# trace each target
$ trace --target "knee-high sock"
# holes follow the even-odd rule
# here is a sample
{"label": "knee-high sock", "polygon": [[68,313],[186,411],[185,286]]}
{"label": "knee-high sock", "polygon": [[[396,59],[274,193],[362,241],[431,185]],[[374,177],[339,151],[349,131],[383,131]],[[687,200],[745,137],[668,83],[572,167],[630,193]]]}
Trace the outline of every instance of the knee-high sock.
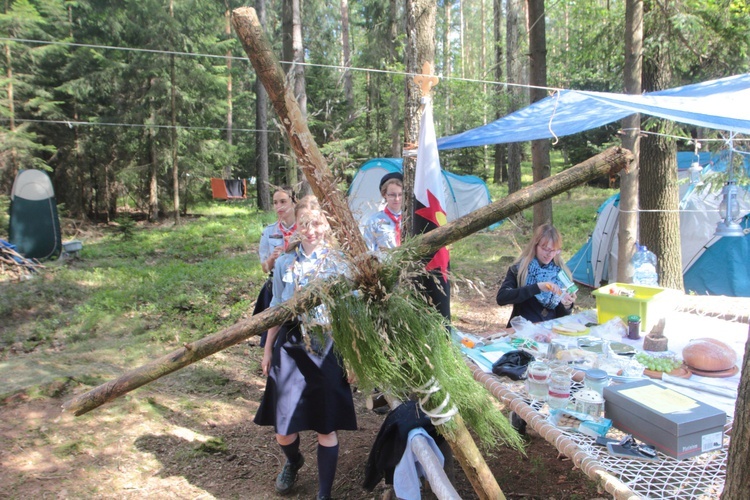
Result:
{"label": "knee-high sock", "polygon": [[324,447],[318,443],[317,452],[318,465],[319,487],[318,496],[330,496],[336,472],[339,449],[338,443],[332,447]]}
{"label": "knee-high sock", "polygon": [[289,462],[295,464],[299,462],[301,455],[299,451],[300,445],[300,439],[299,434],[295,441],[288,445],[280,445],[283,452]]}

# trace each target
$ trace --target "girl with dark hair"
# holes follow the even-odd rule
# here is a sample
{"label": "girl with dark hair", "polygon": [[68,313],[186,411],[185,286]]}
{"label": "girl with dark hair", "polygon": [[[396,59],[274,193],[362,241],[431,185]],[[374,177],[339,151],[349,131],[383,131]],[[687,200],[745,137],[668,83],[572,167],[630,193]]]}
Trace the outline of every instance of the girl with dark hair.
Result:
{"label": "girl with dark hair", "polygon": [[[279,256],[288,248],[289,242],[296,229],[295,214],[295,197],[292,188],[288,186],[282,186],[275,189],[273,196],[273,204],[277,217],[277,221],[265,227],[261,235],[259,247],[259,254],[262,270],[268,274],[268,278],[261,289],[252,315],[258,314],[268,308],[272,297],[272,280],[274,264]],[[264,347],[266,340],[267,332],[262,332],[260,346]]]}
{"label": "girl with dark hair", "polygon": [[403,198],[403,175],[399,172],[391,172],[382,177],[380,183],[380,192],[386,204],[382,211],[376,213],[369,218],[363,229],[363,235],[369,251],[379,251],[400,246],[402,229],[401,225]]}

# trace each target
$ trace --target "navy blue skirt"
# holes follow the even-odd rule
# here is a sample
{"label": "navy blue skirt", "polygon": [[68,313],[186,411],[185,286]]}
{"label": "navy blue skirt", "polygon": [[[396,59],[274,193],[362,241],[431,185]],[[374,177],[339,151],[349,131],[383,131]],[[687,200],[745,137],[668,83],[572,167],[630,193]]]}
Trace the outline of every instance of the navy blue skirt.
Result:
{"label": "navy blue skirt", "polygon": [[[269,308],[273,296],[272,291],[272,273],[261,288],[252,314],[255,315],[260,313]],[[260,347],[264,347],[267,335],[267,331],[262,331],[261,336]]]}
{"label": "navy blue skirt", "polygon": [[300,332],[299,322],[286,322],[281,326],[274,345],[271,365],[264,394],[254,420],[258,425],[273,425],[277,434],[287,435],[302,431],[311,430],[321,434],[327,434],[339,430],[357,430],[357,424],[351,389],[341,360],[333,348],[333,343],[330,337],[324,345],[313,342],[306,343]]}

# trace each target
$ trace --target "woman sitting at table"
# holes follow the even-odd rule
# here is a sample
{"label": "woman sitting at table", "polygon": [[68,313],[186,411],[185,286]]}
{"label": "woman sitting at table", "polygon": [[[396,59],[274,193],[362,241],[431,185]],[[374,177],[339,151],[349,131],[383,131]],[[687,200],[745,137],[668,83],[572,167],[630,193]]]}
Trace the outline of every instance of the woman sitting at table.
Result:
{"label": "woman sitting at table", "polygon": [[510,318],[521,316],[532,322],[540,322],[571,314],[576,296],[562,291],[563,284],[558,275],[562,270],[570,279],[571,273],[560,257],[562,238],[557,229],[549,223],[536,228],[532,238],[516,261],[510,267],[496,297],[498,305],[514,304]]}

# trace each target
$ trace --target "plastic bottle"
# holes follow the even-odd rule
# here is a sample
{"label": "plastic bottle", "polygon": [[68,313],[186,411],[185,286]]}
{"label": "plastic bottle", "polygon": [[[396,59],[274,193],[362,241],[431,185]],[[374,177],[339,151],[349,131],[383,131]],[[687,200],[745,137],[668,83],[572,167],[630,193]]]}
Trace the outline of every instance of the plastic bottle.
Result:
{"label": "plastic bottle", "polygon": [[632,260],[634,270],[633,283],[637,285],[654,286],[658,286],[658,275],[656,269],[656,255],[649,251],[645,245],[636,244],[637,248]]}

